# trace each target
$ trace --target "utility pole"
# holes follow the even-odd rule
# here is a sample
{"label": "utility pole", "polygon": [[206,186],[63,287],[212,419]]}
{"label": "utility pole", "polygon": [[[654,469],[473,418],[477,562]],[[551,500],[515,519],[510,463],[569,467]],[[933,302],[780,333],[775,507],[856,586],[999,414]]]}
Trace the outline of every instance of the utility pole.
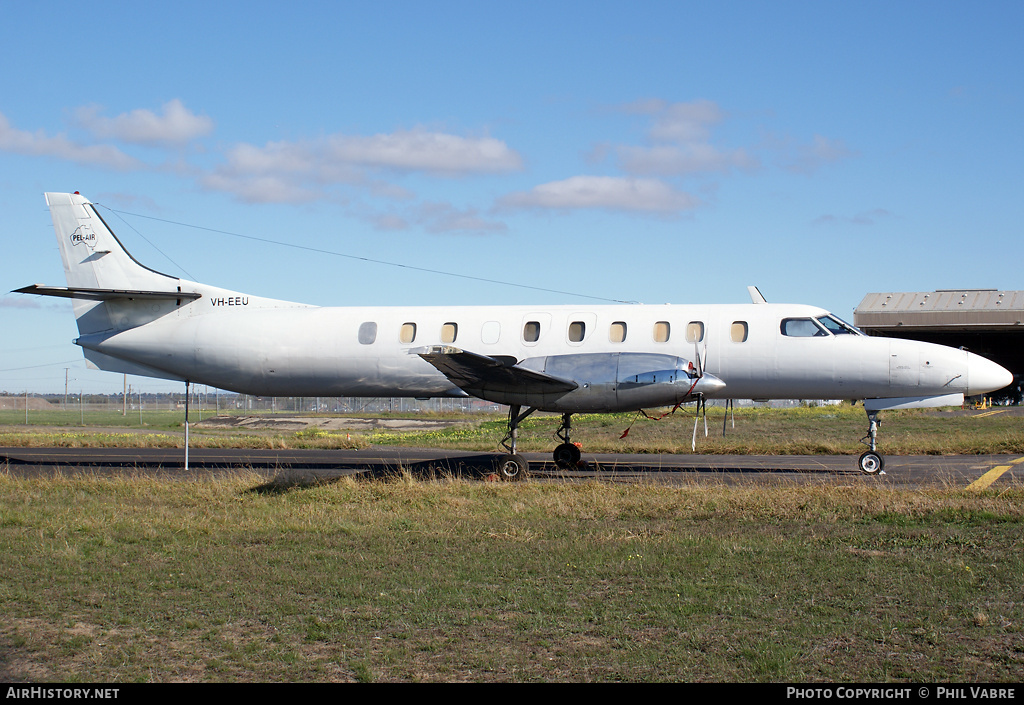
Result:
{"label": "utility pole", "polygon": [[122,415],[126,417],[127,409],[127,399],[128,395],[127,386],[127,374],[124,374],[124,381],[123,404],[123,410]]}
{"label": "utility pole", "polygon": [[69,368],[65,367],[65,384],[64,403],[63,410],[67,410],[68,385],[68,378]]}

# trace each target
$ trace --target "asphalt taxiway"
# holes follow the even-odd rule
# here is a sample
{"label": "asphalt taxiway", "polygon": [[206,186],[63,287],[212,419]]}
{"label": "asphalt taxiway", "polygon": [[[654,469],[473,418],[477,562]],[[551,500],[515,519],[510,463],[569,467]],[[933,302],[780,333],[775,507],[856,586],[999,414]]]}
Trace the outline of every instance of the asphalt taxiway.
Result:
{"label": "asphalt taxiway", "polygon": [[[183,449],[125,448],[0,448],[0,471],[19,477],[89,474],[113,476],[201,477],[246,471],[270,478],[284,478],[295,483],[327,481],[346,476],[384,477],[402,471],[418,476],[486,478],[492,475],[497,453],[394,447],[376,447],[358,450],[294,450],[190,449],[187,470]],[[886,456],[884,474],[869,477],[858,470],[855,456],[833,455],[766,456],[750,455],[585,454],[579,467],[569,470],[557,468],[548,453],[523,453],[530,464],[530,478],[537,480],[601,480],[619,482],[702,483],[822,483],[833,484],[868,483],[894,487],[1005,487],[1024,484],[1024,455],[939,456]]]}

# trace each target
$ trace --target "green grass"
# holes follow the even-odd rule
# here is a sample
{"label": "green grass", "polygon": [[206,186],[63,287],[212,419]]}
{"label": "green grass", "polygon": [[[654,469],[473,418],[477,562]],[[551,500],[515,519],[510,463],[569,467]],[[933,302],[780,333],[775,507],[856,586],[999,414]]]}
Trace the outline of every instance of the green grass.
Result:
{"label": "green grass", "polygon": [[148,681],[957,681],[1019,681],[1024,664],[1021,533],[1024,516],[1024,490],[897,492],[873,487],[839,488],[610,485],[598,482],[501,484],[439,480],[351,481],[300,488],[267,487],[259,477],[244,475],[207,481],[90,478],[20,479],[0,474],[0,680],[107,682]]}
{"label": "green grass", "polygon": [[[865,449],[859,440],[866,434],[867,422],[863,407],[848,405],[783,409],[740,408],[727,420],[721,407],[708,408],[708,437],[704,435],[703,418],[698,425],[697,452],[715,454],[859,454]],[[504,415],[473,414],[452,417],[459,424],[435,431],[389,432],[330,431],[317,428],[294,432],[276,430],[214,429],[191,425],[190,444],[195,447],[300,448],[354,448],[377,444],[488,451],[497,449],[507,424]],[[881,451],[887,455],[928,454],[1024,454],[1024,417],[1008,411],[989,416],[962,414],[959,409],[883,411],[879,439]],[[24,412],[0,411],[0,446],[60,446],[183,447],[184,414],[177,411],[145,412],[143,425],[130,413],[126,418],[117,411],[90,412],[84,429],[73,412],[29,411],[33,427],[24,427]],[[690,453],[695,419],[692,405],[656,422],[633,413],[574,415],[572,439],[588,453]],[[556,414],[534,414],[522,423],[519,439],[520,451],[549,451],[560,442],[555,435],[559,420]]]}

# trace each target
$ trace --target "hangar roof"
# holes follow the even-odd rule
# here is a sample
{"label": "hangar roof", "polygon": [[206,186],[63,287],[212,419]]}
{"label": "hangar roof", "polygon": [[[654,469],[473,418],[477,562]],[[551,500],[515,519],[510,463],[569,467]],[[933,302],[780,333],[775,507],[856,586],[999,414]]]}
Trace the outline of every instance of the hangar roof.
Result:
{"label": "hangar roof", "polygon": [[860,328],[881,329],[907,328],[930,329],[979,329],[1004,330],[1015,327],[1024,332],[1024,291],[1011,291],[961,289],[911,293],[868,293],[854,311],[854,324]]}

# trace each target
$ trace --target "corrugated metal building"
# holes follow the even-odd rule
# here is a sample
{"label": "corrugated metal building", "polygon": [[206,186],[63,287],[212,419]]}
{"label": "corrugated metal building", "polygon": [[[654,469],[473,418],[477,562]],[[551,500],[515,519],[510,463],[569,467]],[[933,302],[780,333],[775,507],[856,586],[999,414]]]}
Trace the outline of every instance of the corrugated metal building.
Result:
{"label": "corrugated metal building", "polygon": [[1015,387],[1024,377],[1024,291],[973,290],[965,289],[928,292],[898,293],[868,293],[854,311],[854,324],[867,334],[927,341],[954,347],[962,347],[989,358],[1010,370],[1015,376]]}

